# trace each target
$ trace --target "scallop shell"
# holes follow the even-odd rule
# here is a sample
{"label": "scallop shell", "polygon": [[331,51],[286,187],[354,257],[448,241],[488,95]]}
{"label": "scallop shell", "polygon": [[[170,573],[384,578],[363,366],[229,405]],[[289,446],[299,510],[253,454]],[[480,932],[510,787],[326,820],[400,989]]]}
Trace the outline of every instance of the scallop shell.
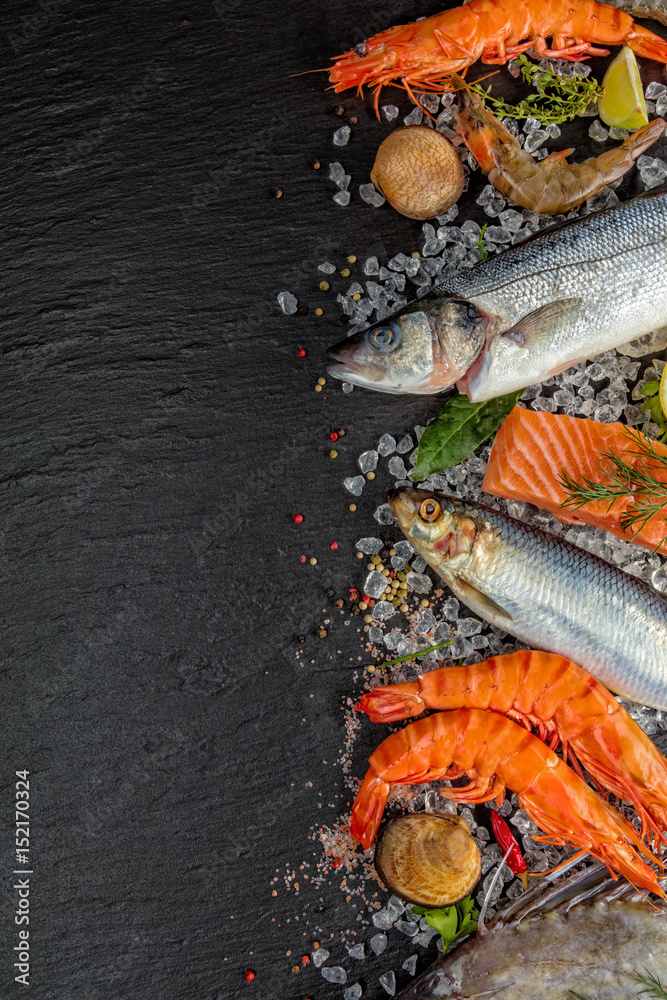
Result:
{"label": "scallop shell", "polygon": [[444,907],[458,901],[470,893],[479,880],[481,871],[481,859],[480,852],[465,821],[458,816],[427,813],[417,813],[400,816],[387,824],[377,844],[375,856],[376,870],[387,887],[401,897],[413,903],[432,908]]}
{"label": "scallop shell", "polygon": [[397,211],[410,218],[422,220],[432,218],[444,212],[458,200],[463,191],[464,175],[460,159],[452,144],[440,132],[421,126],[411,126],[393,131],[379,147],[371,174],[373,184]]}

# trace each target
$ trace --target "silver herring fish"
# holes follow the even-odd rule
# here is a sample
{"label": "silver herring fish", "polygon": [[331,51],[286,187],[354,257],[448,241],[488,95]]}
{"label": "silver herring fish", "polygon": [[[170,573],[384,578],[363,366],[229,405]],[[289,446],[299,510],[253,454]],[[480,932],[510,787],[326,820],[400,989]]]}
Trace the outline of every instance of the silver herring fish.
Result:
{"label": "silver herring fish", "polygon": [[460,274],[437,290],[442,294],[417,301],[392,317],[337,344],[328,351],[336,363],[329,367],[330,375],[384,392],[434,393],[456,384],[474,402],[490,399],[540,381],[586,359],[637,338],[667,324],[667,189],[661,188],[643,194],[612,208],[550,227]]}
{"label": "silver herring fish", "polygon": [[651,586],[561,538],[536,529],[495,510],[433,492],[404,487],[390,492],[388,498],[393,514],[408,539],[428,564],[439,573],[453,593],[477,614],[535,648],[559,653],[570,658],[618,694],[657,709],[667,709],[667,602]]}

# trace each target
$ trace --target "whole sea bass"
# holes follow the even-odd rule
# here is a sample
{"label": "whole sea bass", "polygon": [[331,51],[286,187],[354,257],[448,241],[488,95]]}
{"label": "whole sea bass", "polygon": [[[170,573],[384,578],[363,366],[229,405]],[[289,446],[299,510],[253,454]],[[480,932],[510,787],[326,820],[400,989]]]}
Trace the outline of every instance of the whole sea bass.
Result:
{"label": "whole sea bass", "polygon": [[[572,1000],[573,994],[604,1000],[637,1000],[638,995],[664,995],[646,991],[646,980],[649,976],[667,986],[667,910],[662,902],[652,903],[638,895],[627,882],[614,881],[602,866],[595,865],[567,880],[564,885],[530,891],[498,914],[483,934],[467,940],[432,965],[401,994],[398,1000],[421,1000],[473,998],[497,1000]],[[637,981],[637,974],[645,976],[644,984]]]}
{"label": "whole sea bass", "polygon": [[440,294],[419,299],[394,316],[337,344],[328,352],[337,363],[328,368],[331,375],[368,388],[387,392],[436,393],[455,384],[474,401],[483,401],[541,381],[585,359],[632,340],[667,324],[667,188],[644,193],[618,206],[550,227],[454,277],[438,290]]}
{"label": "whole sea bass", "polygon": [[393,515],[418,553],[437,571],[456,596],[481,617],[534,647],[568,656],[617,693],[648,706],[667,710],[667,602],[652,587],[592,554],[555,536],[528,526],[496,510],[429,491],[407,488],[390,491],[388,498]]}

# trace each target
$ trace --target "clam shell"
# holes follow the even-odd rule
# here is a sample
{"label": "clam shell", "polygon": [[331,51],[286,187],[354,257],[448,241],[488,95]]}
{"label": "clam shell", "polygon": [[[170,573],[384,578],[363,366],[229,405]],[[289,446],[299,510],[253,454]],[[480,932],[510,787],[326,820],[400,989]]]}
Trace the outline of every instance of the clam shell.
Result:
{"label": "clam shell", "polygon": [[481,871],[481,859],[480,852],[465,821],[460,817],[449,814],[416,813],[401,816],[388,823],[378,841],[375,854],[376,870],[387,887],[401,897],[413,903],[432,908],[444,907],[458,901],[470,893],[479,880]]}
{"label": "clam shell", "polygon": [[419,125],[394,130],[379,147],[371,174],[373,184],[397,211],[410,218],[422,220],[432,218],[444,212],[458,200],[463,190],[464,174],[460,159],[452,144],[439,132]]}

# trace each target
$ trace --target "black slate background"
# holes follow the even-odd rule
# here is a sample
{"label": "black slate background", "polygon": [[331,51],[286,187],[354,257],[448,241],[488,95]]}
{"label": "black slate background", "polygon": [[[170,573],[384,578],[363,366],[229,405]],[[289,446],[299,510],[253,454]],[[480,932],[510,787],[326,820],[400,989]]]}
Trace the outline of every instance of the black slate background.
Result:
{"label": "black slate background", "polygon": [[[360,203],[356,185],[367,180],[375,149],[388,130],[357,97],[343,94],[344,118],[322,75],[297,76],[386,25],[437,11],[439,4],[341,2],[270,4],[264,0],[125,5],[76,0],[11,1],[3,7],[0,35],[1,151],[2,390],[0,394],[2,595],[1,998],[18,996],[26,988],[14,983],[14,771],[31,771],[31,996],[58,1000],[342,997],[312,966],[295,976],[290,967],[316,937],[340,942],[357,917],[332,875],[325,886],[271,896],[271,879],[306,859],[314,867],[322,852],[307,839],[315,824],[335,821],[348,800],[340,781],[344,701],[359,690],[348,658],[361,652],[358,634],[336,617],[325,642],[316,638],[328,586],[342,595],[362,578],[352,555],[354,539],[377,528],[371,514],[384,496],[368,487],[353,516],[341,481],[384,429],[401,435],[437,412],[438,400],[342,392],[337,384],[312,391],[324,369],[323,348],[344,334],[333,294],[346,289],[368,255],[386,258],[421,247],[419,224]],[[346,210],[334,205],[326,165],[338,158],[352,174],[353,204]],[[330,294],[319,293],[317,263],[329,259],[341,267],[350,252],[360,257],[350,279],[334,277]],[[375,977],[393,964],[391,950],[362,977],[368,998],[384,996]],[[283,317],[275,298],[285,288],[297,294],[309,314]],[[336,150],[330,136],[353,113],[360,119],[348,148]],[[357,774],[376,739],[368,726],[357,748]],[[330,429],[346,427],[336,463],[328,459]],[[661,66],[643,63],[647,78],[663,79]],[[298,633],[306,634],[305,657],[296,659]],[[301,553],[318,557],[317,567],[301,566]],[[410,111],[399,91],[385,97]],[[594,150],[580,128],[580,150]],[[414,949],[403,944],[395,968]]]}

